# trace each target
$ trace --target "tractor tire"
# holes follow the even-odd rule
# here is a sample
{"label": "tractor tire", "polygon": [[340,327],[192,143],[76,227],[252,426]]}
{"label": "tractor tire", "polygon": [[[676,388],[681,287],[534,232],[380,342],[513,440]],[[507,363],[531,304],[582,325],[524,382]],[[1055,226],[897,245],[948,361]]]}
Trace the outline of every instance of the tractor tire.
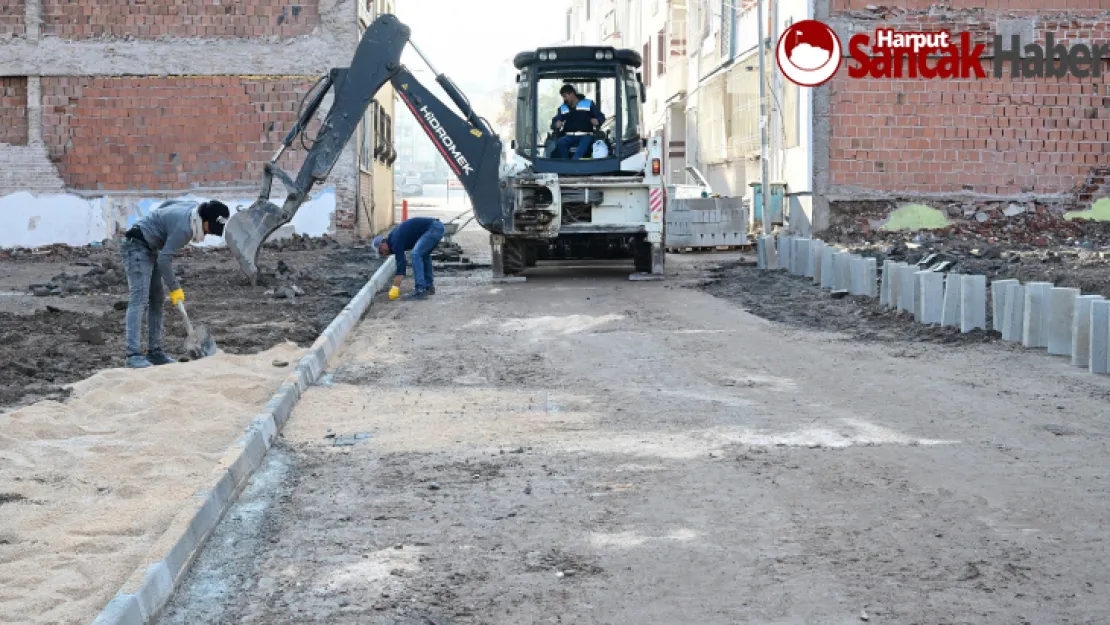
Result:
{"label": "tractor tire", "polygon": [[503,243],[503,262],[502,260],[503,271],[505,275],[515,275],[523,272],[526,267],[526,245],[524,241],[508,239]]}
{"label": "tractor tire", "polygon": [[537,264],[538,254],[537,245],[533,244],[527,244],[525,247],[525,263],[526,267],[533,267]]}
{"label": "tractor tire", "polygon": [[652,244],[646,241],[638,241],[634,244],[633,251],[633,256],[635,271],[639,273],[652,273]]}

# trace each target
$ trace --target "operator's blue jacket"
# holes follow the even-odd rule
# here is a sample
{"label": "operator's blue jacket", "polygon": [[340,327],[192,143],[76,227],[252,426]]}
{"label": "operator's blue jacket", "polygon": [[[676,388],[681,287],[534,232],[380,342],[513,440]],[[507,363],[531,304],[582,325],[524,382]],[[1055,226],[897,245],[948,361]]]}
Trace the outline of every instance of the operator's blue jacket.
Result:
{"label": "operator's blue jacket", "polygon": [[563,132],[583,132],[592,133],[594,129],[590,119],[596,119],[599,125],[605,121],[605,116],[594,102],[583,97],[572,110],[565,102],[559,107],[557,115],[552,119],[551,129],[556,131],[556,123],[560,121],[564,122]]}

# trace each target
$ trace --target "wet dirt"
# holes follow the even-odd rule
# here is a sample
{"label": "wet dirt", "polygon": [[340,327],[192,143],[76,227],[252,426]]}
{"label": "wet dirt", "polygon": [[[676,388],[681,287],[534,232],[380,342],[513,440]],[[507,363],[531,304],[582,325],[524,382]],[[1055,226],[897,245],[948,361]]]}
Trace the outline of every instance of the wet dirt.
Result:
{"label": "wet dirt", "polygon": [[[122,366],[124,355],[124,321],[128,288],[117,250],[110,247],[69,248],[58,246],[37,251],[6,251],[0,262],[0,275],[26,277],[21,285],[8,278],[4,288],[32,294],[37,276],[40,289],[48,288],[54,295],[32,298],[29,315],[0,308],[0,410],[44,399],[65,399],[69,392],[66,386],[102,369]],[[266,247],[259,257],[263,270],[258,286],[251,286],[225,248],[194,248],[183,251],[175,261],[175,269],[186,295],[186,306],[193,322],[207,325],[221,350],[236,354],[254,354],[287,341],[309,346],[365,283],[381,263],[369,246],[344,247],[329,239],[297,238]],[[186,331],[178,313],[166,301],[164,346],[171,355],[182,355]],[[43,275],[53,276],[41,285]]]}

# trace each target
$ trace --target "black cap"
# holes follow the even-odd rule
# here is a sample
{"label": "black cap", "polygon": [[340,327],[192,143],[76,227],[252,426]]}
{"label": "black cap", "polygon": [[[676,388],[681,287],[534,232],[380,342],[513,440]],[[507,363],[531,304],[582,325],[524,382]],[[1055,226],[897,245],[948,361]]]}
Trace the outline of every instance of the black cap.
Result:
{"label": "black cap", "polygon": [[215,236],[223,237],[224,227],[230,217],[230,211],[229,207],[221,202],[213,200],[202,204],[199,208],[199,215],[203,221],[208,224],[208,233]]}

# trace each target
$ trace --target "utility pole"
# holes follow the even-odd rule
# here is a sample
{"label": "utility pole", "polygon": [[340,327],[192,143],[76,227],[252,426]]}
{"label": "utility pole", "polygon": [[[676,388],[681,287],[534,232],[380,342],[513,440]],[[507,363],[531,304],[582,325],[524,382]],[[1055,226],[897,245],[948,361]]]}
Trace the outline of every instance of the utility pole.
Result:
{"label": "utility pole", "polygon": [[768,142],[767,129],[768,117],[766,104],[765,65],[764,55],[765,57],[763,10],[763,0],[757,0],[756,8],[757,12],[758,57],[760,112],[761,158],[761,189],[762,229],[764,235],[770,235],[771,227],[770,202],[770,191],[768,183]]}

